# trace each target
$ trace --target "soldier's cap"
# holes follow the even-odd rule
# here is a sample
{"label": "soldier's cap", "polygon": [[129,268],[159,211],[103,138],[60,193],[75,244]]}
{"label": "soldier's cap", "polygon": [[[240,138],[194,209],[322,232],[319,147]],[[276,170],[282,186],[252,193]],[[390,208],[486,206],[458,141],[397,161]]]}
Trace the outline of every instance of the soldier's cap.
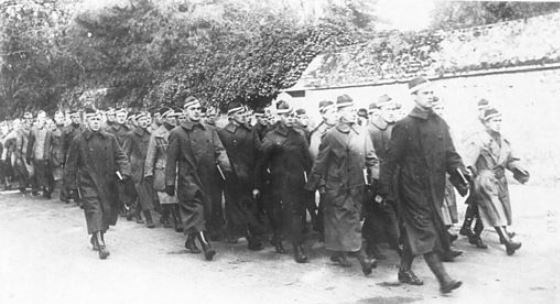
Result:
{"label": "soldier's cap", "polygon": [[124,108],[120,107],[122,108],[118,108],[115,110],[115,114],[117,114],[122,113],[127,114],[128,112],[126,108]]}
{"label": "soldier's cap", "polygon": [[319,102],[319,111],[322,115],[323,114],[329,110],[332,109],[336,109],[335,103],[332,101],[328,100],[324,100]]}
{"label": "soldier's cap", "polygon": [[134,119],[138,120],[142,118],[150,118],[150,114],[146,111],[141,111],[136,114],[136,118]]}
{"label": "soldier's cap", "polygon": [[169,116],[173,116],[175,112],[174,111],[172,108],[166,107],[161,107],[157,112],[162,116],[160,117],[165,118]]}
{"label": "soldier's cap", "polygon": [[253,111],[253,115],[257,118],[262,118],[266,116],[265,112],[263,108],[258,108]]}
{"label": "soldier's cap", "polygon": [[174,110],[175,115],[180,116],[178,115],[183,115],[184,113],[183,109],[182,109],[179,107],[175,107]]}
{"label": "soldier's cap", "polygon": [[412,94],[416,93],[419,90],[431,86],[431,82],[429,81],[425,78],[420,76],[421,77],[416,77],[409,81],[408,84],[409,93]]}
{"label": "soldier's cap", "polygon": [[236,101],[235,101],[228,103],[228,108],[227,115],[229,116],[233,115],[237,113],[242,113],[247,111],[247,108],[243,105],[240,103]]}
{"label": "soldier's cap", "polygon": [[361,117],[367,119],[368,117],[368,113],[366,109],[364,108],[360,108],[357,113],[358,117]]}
{"label": "soldier's cap", "polygon": [[352,98],[349,95],[345,94],[344,94],[337,97],[336,105],[337,109],[345,108],[346,107],[350,107],[354,106],[354,102]]}
{"label": "soldier's cap", "polygon": [[100,113],[97,110],[91,107],[86,107],[84,110],[84,114],[86,119],[89,118],[97,116]]}
{"label": "soldier's cap", "polygon": [[106,113],[108,115],[113,115],[117,114],[115,112],[115,108],[113,107],[108,107]]}
{"label": "soldier's cap", "polygon": [[385,94],[384,94],[380,96],[377,101],[377,107],[380,108],[388,104],[392,101],[392,99],[389,95]]}
{"label": "soldier's cap", "polygon": [[276,104],[276,110],[277,114],[282,115],[286,114],[290,114],[293,112],[293,108],[291,106],[287,101],[283,100],[279,100]]}
{"label": "soldier's cap", "polygon": [[483,98],[479,100],[477,104],[477,107],[479,111],[487,109],[490,107],[490,102],[486,99]]}
{"label": "soldier's cap", "polygon": [[198,99],[197,98],[193,96],[190,96],[185,99],[185,100],[183,108],[186,109],[187,109],[194,106],[200,107],[200,103]]}
{"label": "soldier's cap", "polygon": [[501,118],[502,116],[502,114],[495,108],[490,108],[486,110],[485,111],[483,117],[484,121],[487,121],[496,118]]}
{"label": "soldier's cap", "polygon": [[28,112],[24,112],[23,117],[25,119],[32,119],[33,117],[32,113],[27,111]]}

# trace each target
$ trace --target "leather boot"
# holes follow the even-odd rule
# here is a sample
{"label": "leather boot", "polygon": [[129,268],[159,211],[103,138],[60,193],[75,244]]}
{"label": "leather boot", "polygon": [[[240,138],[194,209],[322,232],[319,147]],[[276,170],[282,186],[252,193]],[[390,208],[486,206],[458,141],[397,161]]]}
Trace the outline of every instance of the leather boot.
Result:
{"label": "leather boot", "polygon": [[172,226],[171,221],[170,223],[171,211],[171,206],[169,205],[162,205],[162,214],[160,218],[160,224],[162,224],[164,228],[171,228]]}
{"label": "leather boot", "polygon": [[98,232],[95,232],[96,241],[98,245],[98,255],[100,259],[106,259],[110,254],[106,247],[104,240],[104,238],[101,231],[96,231]]}
{"label": "leather boot", "polygon": [[402,254],[401,260],[401,264],[399,268],[398,277],[398,282],[411,285],[417,285],[415,286],[423,285],[423,281],[417,277],[411,269],[411,267],[414,257],[411,251],[405,247]]}
{"label": "leather boot", "polygon": [[[515,232],[508,232],[506,227],[504,226],[502,226],[503,229],[509,237],[511,239],[516,235]],[[500,244],[504,244],[506,243],[504,239],[500,236],[499,241],[500,239]]]}
{"label": "leather boot", "polygon": [[185,247],[189,253],[197,254],[201,253],[200,249],[197,246],[195,241],[196,235],[191,233],[191,234],[188,235],[185,243]]}
{"label": "leather boot", "polygon": [[500,227],[495,227],[496,231],[497,231],[499,236],[504,240],[507,254],[512,256],[515,252],[517,250],[520,248],[522,244],[520,242],[516,242],[512,240],[504,228]]}
{"label": "leather boot", "polygon": [[363,272],[365,276],[367,276],[371,274],[373,268],[377,267],[377,261],[374,259],[370,259],[367,255],[365,251],[362,246],[362,249],[357,252],[356,256],[361,266]]}
{"label": "leather boot", "polygon": [[206,260],[210,261],[213,260],[214,255],[215,257],[216,252],[212,247],[210,243],[207,239],[205,233],[206,232],[200,231],[197,235],[198,240],[201,244]]}
{"label": "leather boot", "polygon": [[306,256],[302,245],[294,242],[293,244],[294,256],[294,260],[298,263],[307,263],[308,261],[308,257]]}
{"label": "leather boot", "polygon": [[150,210],[147,210],[143,211],[143,212],[146,219],[146,227],[152,229],[150,228],[155,228],[155,222],[154,224],[152,217],[151,212]]}
{"label": "leather boot", "polygon": [[95,233],[91,235],[90,239],[90,243],[92,246],[92,250],[94,251],[98,251],[99,249],[99,243],[98,245],[97,240],[95,234]]}
{"label": "leather boot", "polygon": [[459,232],[459,234],[464,236],[469,237],[474,233],[471,229],[472,222],[474,218],[474,208],[470,204],[467,208],[464,221],[462,226]]}
{"label": "leather boot", "polygon": [[343,267],[351,267],[352,265],[348,259],[347,258],[347,253],[345,252],[337,251],[332,254],[330,258],[331,261],[336,263]]}
{"label": "leather boot", "polygon": [[447,273],[444,267],[437,254],[433,252],[424,254],[424,258],[429,267],[439,281],[441,293],[445,294],[449,293],[455,289],[459,288],[462,284],[462,281],[453,280]]}
{"label": "leather boot", "polygon": [[287,252],[283,246],[281,239],[278,237],[273,237],[273,240],[272,238],[271,243],[274,247],[276,252],[282,254],[288,253]]}
{"label": "leather boot", "polygon": [[487,249],[488,247],[483,241],[480,236],[484,228],[484,227],[481,220],[477,218],[475,225],[473,234],[469,237],[469,243],[474,245],[478,248],[483,249]]}

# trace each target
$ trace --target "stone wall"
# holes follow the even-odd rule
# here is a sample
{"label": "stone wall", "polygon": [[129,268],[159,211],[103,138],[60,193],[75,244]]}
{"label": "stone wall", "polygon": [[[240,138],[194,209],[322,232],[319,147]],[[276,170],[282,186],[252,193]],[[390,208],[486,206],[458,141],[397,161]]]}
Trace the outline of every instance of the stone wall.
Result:
{"label": "stone wall", "polygon": [[[503,130],[512,143],[515,150],[532,172],[532,183],[542,185],[555,185],[560,182],[560,159],[557,155],[560,150],[560,68],[531,71],[442,79],[434,81],[436,94],[444,100],[446,107],[446,118],[459,145],[466,135],[479,127],[476,106],[479,99],[485,98],[496,105],[504,113]],[[306,108],[311,115],[317,118],[317,102],[326,99],[335,100],[338,95],[347,94],[354,98],[360,107],[367,108],[368,104],[382,94],[388,94],[396,100],[401,101],[406,112],[413,106],[405,84],[340,88],[334,89],[307,90],[305,98],[292,98],[294,107]]]}

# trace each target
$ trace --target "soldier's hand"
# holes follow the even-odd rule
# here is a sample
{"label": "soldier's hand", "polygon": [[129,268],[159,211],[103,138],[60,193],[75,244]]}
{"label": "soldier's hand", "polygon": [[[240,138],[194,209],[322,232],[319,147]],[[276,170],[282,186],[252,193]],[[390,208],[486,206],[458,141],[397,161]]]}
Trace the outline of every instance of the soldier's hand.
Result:
{"label": "soldier's hand", "polygon": [[377,194],[374,198],[374,200],[377,204],[381,204],[384,200],[384,199],[381,195]]}
{"label": "soldier's hand", "polygon": [[175,194],[175,186],[173,185],[167,185],[165,189],[165,192],[170,196],[174,196]]}
{"label": "soldier's hand", "polygon": [[257,189],[253,189],[252,191],[252,195],[253,199],[257,199],[260,195],[260,191]]}

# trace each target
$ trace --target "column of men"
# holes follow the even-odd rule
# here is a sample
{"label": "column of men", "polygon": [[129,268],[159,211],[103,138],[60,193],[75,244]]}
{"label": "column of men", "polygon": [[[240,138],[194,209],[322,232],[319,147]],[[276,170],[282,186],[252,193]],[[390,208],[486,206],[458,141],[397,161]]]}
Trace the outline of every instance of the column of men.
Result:
{"label": "column of men", "polygon": [[[308,262],[306,239],[308,213],[313,227],[331,254],[330,261],[342,267],[351,267],[350,257],[356,257],[363,273],[368,276],[379,260],[386,258],[379,245],[386,243],[402,258],[397,277],[402,284],[423,285],[412,269],[413,257],[421,255],[437,278],[442,292],[447,294],[462,284],[448,275],[442,263],[452,261],[462,253],[453,249],[451,243],[458,237],[448,232],[451,225],[458,222],[454,186],[463,197],[469,192],[467,217],[460,232],[479,248],[487,248],[479,236],[483,226],[494,226],[510,255],[522,246],[505,227],[511,225],[511,210],[503,171],[508,168],[521,183],[528,180],[529,172],[521,167],[499,130],[500,115],[497,109],[481,103],[480,121],[483,127],[468,139],[467,168],[456,150],[442,111],[443,104],[434,95],[431,83],[422,77],[409,81],[409,90],[414,107],[409,114],[403,114],[399,103],[385,94],[367,108],[358,110],[350,96],[342,95],[334,101],[326,100],[319,103],[320,122],[314,127],[304,109],[294,110],[288,102],[279,100],[273,109],[251,111],[237,102],[229,103],[227,111],[228,122],[222,128],[217,125],[218,112],[214,109],[205,109],[197,98],[188,96],[182,109],[163,107],[156,111],[131,113],[124,109],[108,109],[104,118],[100,111],[88,108],[82,113],[86,121],[82,126],[79,112],[71,112],[66,122],[62,112],[55,113],[53,122],[39,111],[34,122],[31,113],[25,113],[22,120],[2,125],[2,181],[8,188],[15,183],[23,193],[29,184],[33,195],[50,197],[57,181],[65,180],[60,192],[60,200],[78,202],[84,210],[91,244],[102,260],[109,255],[104,236],[111,225],[116,225],[118,214],[155,228],[154,211],[160,214],[160,223],[185,235],[185,249],[192,254],[203,254],[206,260],[213,260],[217,252],[211,242],[220,241],[235,242],[244,237],[250,250],[262,250],[269,241],[278,254],[290,252],[297,263]],[[470,225],[474,219],[476,223],[474,233]]]}

